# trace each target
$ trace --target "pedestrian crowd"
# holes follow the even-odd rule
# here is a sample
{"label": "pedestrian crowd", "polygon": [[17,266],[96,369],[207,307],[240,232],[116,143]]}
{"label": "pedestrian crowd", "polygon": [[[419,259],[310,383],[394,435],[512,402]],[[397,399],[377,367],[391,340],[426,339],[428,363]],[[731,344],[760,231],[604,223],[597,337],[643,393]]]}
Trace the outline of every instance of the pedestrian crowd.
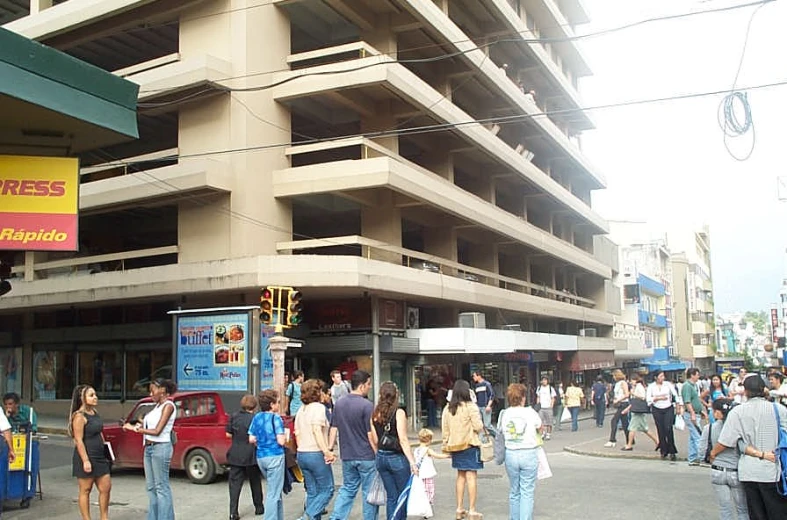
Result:
{"label": "pedestrian crowd", "polygon": [[[385,506],[385,520],[403,519],[408,495],[421,493],[429,512],[435,501],[436,459],[449,459],[456,472],[456,520],[482,520],[484,516],[477,508],[478,472],[491,460],[504,465],[509,479],[510,520],[532,519],[536,482],[551,475],[542,442],[551,438],[552,427],[568,421],[576,432],[578,411],[585,403],[585,391],[574,380],[554,387],[545,376],[528,406],[529,389],[521,383],[510,384],[506,391],[507,407],[499,411],[495,428],[491,425],[493,405],[497,400],[493,386],[478,372],[472,373],[472,382],[455,380],[441,414],[442,442],[440,451],[432,446],[433,432],[425,427],[418,432],[418,446],[412,450],[407,435],[407,417],[400,405],[400,389],[391,381],[382,382],[375,405],[368,398],[372,383],[370,374],[356,369],[348,382],[335,370],[328,384],[296,372],[285,387],[284,396],[269,388],[257,396],[245,395],[225,428],[232,445],[229,451],[229,520],[239,520],[239,498],[244,481],[248,481],[256,514],[267,520],[284,520],[283,494],[291,489],[296,466],[302,476],[306,498],[301,520],[346,520],[360,490],[363,520],[376,520]],[[698,368],[689,368],[684,381],[671,382],[658,370],[649,384],[637,373],[629,379],[619,370],[613,371],[614,385],[599,377],[588,391],[596,426],[603,429],[606,409],[613,408],[608,447],[615,447],[619,428],[624,436],[623,451],[634,451],[637,432],[650,438],[662,459],[676,460],[675,428],[689,431],[687,457],[689,466],[710,465],[710,483],[717,499],[720,518],[761,520],[787,517],[787,489],[777,490],[787,471],[779,462],[779,435],[787,436],[787,386],[781,373],[771,372],[766,379],[743,369],[725,382],[720,376],[702,377]],[[67,430],[74,440],[73,473],[78,482],[78,506],[82,520],[90,520],[90,492],[98,489],[100,520],[107,520],[111,487],[110,458],[105,446],[96,390],[88,384],[74,388]],[[122,427],[139,434],[144,448],[144,468],[149,501],[148,520],[173,520],[174,509],[169,480],[169,465],[176,437],[173,432],[175,383],[157,378],[148,388],[154,405],[140,422]],[[22,420],[18,399],[6,395],[6,413],[0,417],[0,429],[7,438],[9,419]],[[343,480],[330,514],[327,510],[334,494],[333,463],[341,462]],[[284,411],[294,412],[293,431],[285,426]],[[647,416],[652,414],[657,433],[649,431]]]}

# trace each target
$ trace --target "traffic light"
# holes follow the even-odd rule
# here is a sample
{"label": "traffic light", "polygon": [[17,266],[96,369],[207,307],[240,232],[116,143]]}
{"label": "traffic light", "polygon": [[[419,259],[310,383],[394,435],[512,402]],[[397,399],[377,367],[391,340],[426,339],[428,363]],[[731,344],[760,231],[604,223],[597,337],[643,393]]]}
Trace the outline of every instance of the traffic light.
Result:
{"label": "traffic light", "polygon": [[302,298],[302,293],[296,289],[288,290],[287,320],[287,325],[293,327],[298,326],[302,321],[302,316],[303,306],[301,302]]}
{"label": "traffic light", "polygon": [[261,290],[260,307],[260,321],[264,324],[271,324],[273,315],[273,291],[267,287],[266,287]]}

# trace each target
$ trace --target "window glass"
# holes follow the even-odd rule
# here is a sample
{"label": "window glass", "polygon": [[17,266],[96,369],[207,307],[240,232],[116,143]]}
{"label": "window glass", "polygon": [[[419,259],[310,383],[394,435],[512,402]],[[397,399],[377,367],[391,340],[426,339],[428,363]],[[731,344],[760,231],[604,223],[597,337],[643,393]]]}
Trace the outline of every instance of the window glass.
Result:
{"label": "window glass", "polygon": [[216,410],[215,402],[212,396],[196,396],[192,397],[181,399],[176,403],[177,413],[177,417],[194,417],[213,414]]}
{"label": "window glass", "polygon": [[5,394],[5,393],[14,392],[21,395],[22,381],[22,348],[8,348],[6,349],[0,349],[0,393]]}
{"label": "window glass", "polygon": [[150,382],[158,378],[172,379],[172,354],[171,347],[157,348],[147,350],[143,349],[139,350],[135,349],[127,351],[126,356],[126,397],[130,399],[137,399],[148,395]]}
{"label": "window glass", "polygon": [[99,399],[121,399],[122,363],[122,356],[120,351],[111,350],[98,352],[85,351],[79,352],[79,376],[80,384],[89,384],[95,389]]}
{"label": "window glass", "polygon": [[50,351],[38,351],[34,353],[33,362],[33,400],[70,399],[76,383],[75,373],[76,367],[76,354],[73,350]]}

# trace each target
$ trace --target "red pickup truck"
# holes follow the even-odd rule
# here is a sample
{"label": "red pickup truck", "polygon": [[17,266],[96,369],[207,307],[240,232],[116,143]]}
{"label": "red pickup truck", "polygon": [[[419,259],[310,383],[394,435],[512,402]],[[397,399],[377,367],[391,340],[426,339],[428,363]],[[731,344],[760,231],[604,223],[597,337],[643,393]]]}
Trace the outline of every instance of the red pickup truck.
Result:
{"label": "red pickup truck", "polygon": [[[176,416],[174,427],[177,437],[171,464],[171,469],[184,470],[191,481],[197,484],[207,484],[213,481],[217,475],[224,472],[227,464],[226,455],[232,441],[225,434],[225,427],[229,419],[219,395],[214,392],[194,391],[176,393],[173,397],[176,408]],[[115,456],[114,466],[125,468],[143,468],[143,439],[139,434],[124,430],[121,425],[107,425],[103,428],[105,440],[111,443]],[[125,421],[135,425],[155,406],[149,397],[138,402]]]}

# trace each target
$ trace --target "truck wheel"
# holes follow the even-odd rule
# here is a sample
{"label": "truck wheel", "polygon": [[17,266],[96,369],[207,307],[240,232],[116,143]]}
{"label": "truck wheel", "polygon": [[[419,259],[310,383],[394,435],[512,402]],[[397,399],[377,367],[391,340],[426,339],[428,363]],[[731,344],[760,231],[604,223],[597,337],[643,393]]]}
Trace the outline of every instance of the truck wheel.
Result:
{"label": "truck wheel", "polygon": [[210,453],[203,449],[194,449],[188,455],[185,462],[185,469],[188,477],[194,484],[209,484],[216,478],[216,465]]}

